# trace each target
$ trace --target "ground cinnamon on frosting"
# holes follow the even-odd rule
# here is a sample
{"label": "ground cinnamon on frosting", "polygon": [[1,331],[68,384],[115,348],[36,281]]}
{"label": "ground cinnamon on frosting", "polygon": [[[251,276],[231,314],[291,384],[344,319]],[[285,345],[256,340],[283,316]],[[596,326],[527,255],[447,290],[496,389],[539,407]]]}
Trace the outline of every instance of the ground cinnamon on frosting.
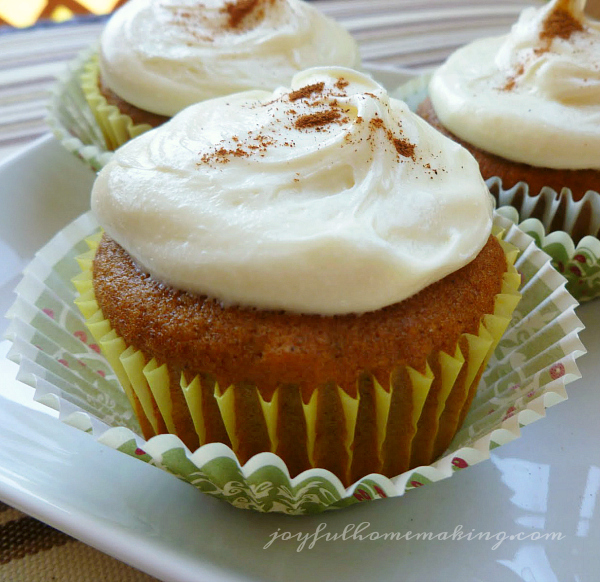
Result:
{"label": "ground cinnamon on frosting", "polygon": [[289,101],[295,101],[299,99],[305,99],[315,94],[319,94],[323,92],[324,86],[324,82],[318,82],[301,88],[297,90],[290,92],[288,96]]}
{"label": "ground cinnamon on frosting", "polygon": [[[234,0],[225,3],[224,7],[221,10],[222,13],[228,15],[228,26],[233,29],[238,29],[246,17],[255,11],[258,6],[266,4],[266,0]],[[268,0],[271,4],[274,0]]]}
{"label": "ground cinnamon on frosting", "polygon": [[372,130],[381,129],[383,130],[387,138],[394,147],[397,153],[401,156],[409,158],[416,162],[415,153],[416,145],[411,143],[406,139],[396,138],[391,130],[384,123],[383,119],[377,117],[370,120],[370,126]]}
{"label": "ground cinnamon on frosting", "polygon": [[193,10],[174,7],[169,7],[173,14],[172,23],[183,27],[198,40],[209,41],[215,40],[205,33],[201,34],[195,29],[199,27],[204,30],[223,31],[221,30],[238,31],[247,22],[250,15],[254,15],[253,21],[259,20],[265,16],[264,8],[267,3],[273,4],[276,0],[231,0],[224,3],[218,12],[224,17],[216,19],[214,17],[204,4],[199,3],[194,6]]}
{"label": "ground cinnamon on frosting", "polygon": [[543,23],[543,29],[540,35],[540,39],[547,39],[551,40],[557,37],[567,40],[576,32],[580,32],[584,30],[583,26],[569,11],[562,8],[558,8],[549,14]]}
{"label": "ground cinnamon on frosting", "polygon": [[514,75],[510,76],[507,82],[502,89],[506,91],[511,91],[516,86],[517,78],[523,74],[525,69],[524,65],[520,64],[517,68]]}
{"label": "ground cinnamon on frosting", "polygon": [[[542,45],[534,49],[533,54],[538,57],[550,51],[552,42],[557,37],[567,41],[574,33],[584,31],[584,27],[571,13],[568,9],[568,3],[563,2],[557,4],[556,8],[547,15],[542,24],[542,30],[539,37]],[[500,89],[504,91],[511,91],[516,87],[518,80],[524,73],[527,62],[520,64],[512,75],[508,77],[507,81]]]}
{"label": "ground cinnamon on frosting", "polygon": [[301,129],[313,127],[322,127],[340,119],[341,116],[339,112],[333,109],[330,110],[318,112],[301,116],[296,119],[294,125],[297,129]]}
{"label": "ground cinnamon on frosting", "polygon": [[[241,158],[250,157],[253,153],[257,153],[263,156],[269,146],[275,145],[277,143],[273,138],[260,134],[255,136],[253,132],[249,132],[246,140],[241,140],[238,136],[234,136],[230,139],[235,143],[235,148],[227,148],[220,144],[214,151],[205,153],[201,157],[201,163],[209,164],[212,162],[223,164],[227,163],[233,158]],[[279,145],[293,146],[288,142]]]}
{"label": "ground cinnamon on frosting", "polygon": [[414,151],[416,146],[405,139],[394,138],[393,143],[396,150],[401,156],[407,157],[415,160],[415,156]]}
{"label": "ground cinnamon on frosting", "polygon": [[[328,126],[334,124],[341,125],[351,122],[350,111],[342,105],[338,99],[346,96],[345,88],[350,84],[346,79],[340,78],[328,88],[324,82],[320,82],[309,84],[267,102],[255,102],[246,106],[252,109],[258,107],[276,106],[275,120],[282,123],[285,130],[311,131],[322,132]],[[254,129],[245,136],[236,136],[223,140],[214,146],[212,151],[201,153],[200,164],[226,164],[234,158],[249,157],[253,155],[265,156],[269,147],[296,147],[293,140],[283,141],[275,130],[267,130],[266,134]],[[397,135],[403,131],[400,125],[393,131],[385,123],[381,117],[376,116],[369,121],[369,133],[366,139],[374,147],[374,141],[379,130],[383,131],[385,138],[393,148],[399,162],[405,157],[413,161],[417,160],[415,152],[416,146],[407,139]],[[354,144],[352,132],[348,132],[344,137],[346,144]],[[358,117],[353,121],[358,125],[364,122],[363,117]],[[308,113],[299,111],[303,106],[314,110]],[[365,96],[378,99],[374,93],[364,93]],[[288,105],[297,102],[293,108]]]}

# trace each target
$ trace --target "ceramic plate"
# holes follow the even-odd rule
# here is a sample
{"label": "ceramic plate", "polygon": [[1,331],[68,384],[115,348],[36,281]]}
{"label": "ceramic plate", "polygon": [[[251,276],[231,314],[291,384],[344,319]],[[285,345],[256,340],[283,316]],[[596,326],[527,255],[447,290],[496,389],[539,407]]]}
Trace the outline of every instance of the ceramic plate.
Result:
{"label": "ceramic plate", "polygon": [[[569,385],[570,400],[548,411],[548,419],[525,428],[523,437],[492,454],[492,459],[446,480],[408,493],[405,497],[358,505],[347,510],[300,518],[244,512],[201,494],[166,473],[100,445],[89,436],[56,420],[49,410],[32,402],[32,390],[14,380],[16,366],[6,360],[7,342],[0,343],[0,499],[164,581],[330,581],[425,581],[446,579],[475,582],[596,580],[600,563],[597,550],[600,545],[600,480],[599,425],[600,395],[595,380],[600,368],[593,355],[600,352],[600,303],[594,301],[577,311],[587,328],[580,336],[590,353],[578,361],[584,379]],[[0,167],[0,313],[10,305],[20,270],[53,234],[89,207],[88,196],[94,174],[47,136]]]}

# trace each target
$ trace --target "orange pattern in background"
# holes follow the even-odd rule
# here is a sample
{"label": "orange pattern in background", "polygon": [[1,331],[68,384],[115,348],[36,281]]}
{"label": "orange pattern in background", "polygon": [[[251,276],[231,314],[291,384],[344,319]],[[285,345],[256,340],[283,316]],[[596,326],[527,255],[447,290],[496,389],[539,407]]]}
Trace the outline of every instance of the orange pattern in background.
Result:
{"label": "orange pattern in background", "polygon": [[51,19],[57,21],[67,20],[76,14],[108,14],[127,1],[125,0],[0,0],[0,25],[6,24],[17,27],[26,27],[34,24],[41,19]]}

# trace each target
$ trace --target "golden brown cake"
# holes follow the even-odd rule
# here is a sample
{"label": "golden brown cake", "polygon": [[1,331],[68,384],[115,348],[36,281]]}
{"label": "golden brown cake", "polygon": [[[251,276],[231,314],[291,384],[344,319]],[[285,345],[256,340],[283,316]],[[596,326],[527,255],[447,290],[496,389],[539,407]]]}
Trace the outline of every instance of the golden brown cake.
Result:
{"label": "golden brown cake", "polygon": [[167,431],[180,437],[191,450],[210,441],[230,445],[242,464],[257,453],[271,451],[283,458],[293,476],[310,467],[328,468],[346,485],[373,471],[392,477],[412,467],[433,462],[447,447],[465,417],[483,371],[516,305],[519,278],[512,265],[514,254],[492,234],[492,201],[473,158],[462,148],[439,134],[368,77],[351,70],[316,68],[295,76],[291,89],[231,96],[190,107],[162,126],[124,145],[99,175],[92,193],[92,207],[106,232],[98,245],[91,271],[91,296],[85,298],[89,322],[131,401],[146,437]]}
{"label": "golden brown cake", "polygon": [[[375,436],[372,377],[383,378],[396,370],[391,411],[407,404],[402,402],[402,386],[407,365],[424,374],[427,361],[434,367],[440,350],[452,354],[463,333],[476,334],[483,316],[494,311],[494,298],[500,293],[507,266],[505,255],[496,239],[492,236],[473,262],[400,303],[360,315],[320,316],[222,306],[215,300],[165,287],[136,267],[129,254],[105,235],[97,250],[93,269],[95,293],[100,309],[126,343],[166,364],[174,385],[178,385],[182,372],[190,380],[200,374],[207,387],[207,402],[213,401],[206,441],[231,444],[212,394],[216,383],[221,386],[235,385],[240,392],[239,406],[243,408],[244,425],[237,427],[240,445],[236,451],[242,463],[256,453],[271,450],[256,391],[268,402],[279,387],[285,430],[280,431],[277,453],[285,460],[293,476],[310,467],[306,449],[297,445],[306,442],[306,429],[302,409],[318,386],[326,389],[322,398],[340,402],[334,386],[338,386],[353,399],[361,393],[350,481],[371,472],[395,476],[409,467],[408,451],[399,451],[394,442],[394,429],[389,426],[382,459],[372,454]],[[348,456],[343,446],[345,425],[343,414],[317,419],[324,442],[321,452],[316,444],[315,464],[343,475]],[[178,435],[192,451],[200,444],[182,392],[173,392],[173,416]],[[427,454],[415,448],[412,452],[420,464],[428,464],[448,446],[456,425]],[[481,367],[472,383],[476,386],[483,371]],[[430,391],[431,404],[435,402],[435,385]],[[337,446],[327,446],[334,434]],[[459,407],[467,409],[469,402],[461,401]],[[395,431],[407,431],[409,427],[398,426]]]}

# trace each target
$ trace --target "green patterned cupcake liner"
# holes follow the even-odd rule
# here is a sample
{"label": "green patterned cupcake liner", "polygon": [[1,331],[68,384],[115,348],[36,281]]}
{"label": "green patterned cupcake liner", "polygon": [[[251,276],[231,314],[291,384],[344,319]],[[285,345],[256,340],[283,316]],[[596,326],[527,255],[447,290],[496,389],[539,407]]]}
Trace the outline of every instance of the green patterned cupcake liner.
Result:
{"label": "green patterned cupcake liner", "polygon": [[516,266],[522,277],[522,299],[515,311],[510,325],[493,355],[463,426],[445,454],[431,465],[418,467],[391,479],[379,474],[368,475],[346,489],[335,475],[323,469],[310,469],[291,479],[283,461],[272,452],[260,453],[241,466],[232,450],[224,444],[208,444],[191,453],[175,435],[160,435],[145,442],[126,396],[87,329],[74,303],[76,292],[70,281],[80,271],[75,258],[88,249],[85,239],[97,231],[98,225],[90,212],[76,220],[39,251],[16,289],[18,298],[9,312],[11,323],[8,334],[13,343],[8,357],[20,364],[18,379],[36,388],[35,399],[59,410],[61,420],[79,428],[110,447],[169,472],[206,493],[244,509],[292,514],[310,514],[372,500],[404,495],[408,491],[450,477],[456,472],[488,458],[491,450],[520,436],[521,427],[543,417],[546,408],[566,399],[565,385],[580,376],[575,360],[585,352],[577,333],[584,327],[574,313],[577,303],[564,287],[565,280],[551,265],[548,256],[537,248],[533,240],[509,220],[497,213],[494,223],[505,231],[505,239],[521,251]]}
{"label": "green patterned cupcake liner", "polygon": [[[520,182],[508,189],[503,188],[502,181],[499,177],[492,177],[485,181],[501,208],[514,208],[516,212],[503,213],[535,239],[537,244],[552,258],[553,265],[567,280],[567,289],[580,303],[600,296],[600,241],[597,236],[600,231],[600,192],[589,190],[581,200],[575,201],[569,188],[563,188],[560,193],[549,187],[544,187],[539,193],[532,195],[526,182]],[[429,74],[413,79],[394,90],[391,95],[406,102],[412,111],[416,111],[417,107],[428,96],[428,86],[432,75]],[[534,214],[541,215],[541,219],[534,218]]]}
{"label": "green patterned cupcake liner", "polygon": [[573,238],[563,231],[557,231],[547,234],[543,223],[535,218],[529,218],[521,221],[519,212],[513,206],[502,206],[496,211],[519,226],[519,228],[532,237],[538,246],[552,258],[552,264],[567,280],[566,289],[581,302],[600,297],[600,240],[594,236],[585,236],[575,245]]}

